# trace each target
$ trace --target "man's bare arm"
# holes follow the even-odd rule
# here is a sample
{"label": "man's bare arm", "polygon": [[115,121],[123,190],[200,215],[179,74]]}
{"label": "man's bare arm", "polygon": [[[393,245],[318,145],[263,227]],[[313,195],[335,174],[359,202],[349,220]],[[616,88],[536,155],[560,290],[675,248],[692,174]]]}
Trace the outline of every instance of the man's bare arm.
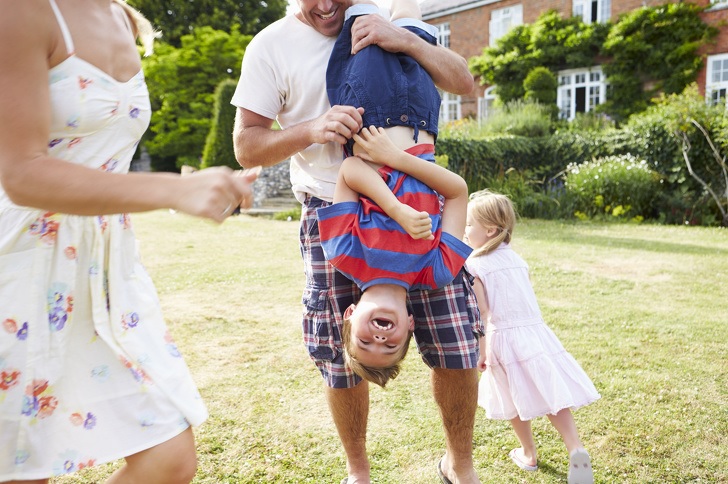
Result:
{"label": "man's bare arm", "polygon": [[334,106],[320,117],[280,130],[272,130],[273,120],[243,108],[237,108],[233,137],[235,155],[239,164],[247,169],[256,166],[272,166],[303,150],[314,143],[324,144],[330,142],[336,142],[343,145],[354,134],[361,130],[363,109],[349,106]]}
{"label": "man's bare arm", "polygon": [[446,91],[456,94],[469,94],[474,88],[474,79],[468,68],[466,60],[458,54],[440,45],[432,45],[406,29],[398,27],[379,15],[364,15],[356,19],[352,28],[352,53],[356,53],[368,45],[375,44],[390,52],[400,52],[408,55],[416,60],[430,75],[438,87]]}

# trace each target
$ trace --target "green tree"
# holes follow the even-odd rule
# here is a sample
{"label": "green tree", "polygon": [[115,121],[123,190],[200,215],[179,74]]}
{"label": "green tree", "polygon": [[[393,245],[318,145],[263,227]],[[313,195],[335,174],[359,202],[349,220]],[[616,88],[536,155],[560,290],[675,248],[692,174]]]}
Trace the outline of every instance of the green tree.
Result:
{"label": "green tree", "polygon": [[237,85],[236,81],[232,79],[223,79],[215,90],[215,100],[214,115],[211,128],[207,137],[202,158],[201,168],[216,166],[228,166],[234,169],[241,169],[235,158],[232,135],[236,109],[230,102]]}
{"label": "green tree", "polygon": [[207,26],[217,30],[232,32],[233,25],[237,27],[242,34],[254,35],[268,25],[284,16],[288,4],[287,0],[141,0],[128,0],[129,4],[140,10],[153,24],[157,28],[162,31],[164,41],[176,47],[180,47],[182,37],[191,33],[199,27]]}
{"label": "green tree", "polygon": [[206,26],[194,30],[193,34],[182,37],[180,49],[161,42],[157,47],[154,55],[143,60],[153,111],[150,129],[145,144],[151,156],[163,160],[175,159],[178,167],[186,164],[197,167],[210,128],[213,111],[215,87],[224,79],[238,79],[240,70],[240,63],[247,45],[252,37],[240,34],[235,26],[229,34]]}

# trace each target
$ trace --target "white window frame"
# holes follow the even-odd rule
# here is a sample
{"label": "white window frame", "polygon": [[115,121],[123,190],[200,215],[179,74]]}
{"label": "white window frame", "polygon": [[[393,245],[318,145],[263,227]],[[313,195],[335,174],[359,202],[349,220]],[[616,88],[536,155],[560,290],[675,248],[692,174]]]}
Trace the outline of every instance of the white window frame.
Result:
{"label": "white window frame", "polygon": [[489,46],[493,46],[498,39],[506,34],[513,27],[523,24],[523,8],[522,4],[517,4],[491,11],[491,18],[489,24]]}
{"label": "white window frame", "polygon": [[479,122],[486,119],[493,114],[494,108],[494,103],[496,99],[495,88],[497,86],[489,86],[484,92],[483,97],[478,97],[477,114],[477,118]]}
{"label": "white window frame", "polygon": [[442,124],[457,120],[462,118],[461,107],[461,96],[444,91],[440,91],[441,99],[441,104],[439,118],[439,123]]}
{"label": "white window frame", "polygon": [[711,104],[715,105],[721,103],[728,105],[728,53],[725,54],[713,55],[707,57],[706,94],[706,101]]}
{"label": "white window frame", "polygon": [[[441,103],[439,117],[439,123],[445,123],[459,119],[462,117],[461,110],[461,96],[439,90],[441,98]],[[438,24],[434,26],[438,29],[437,37],[438,43],[446,48],[450,48],[450,39],[451,31],[449,22]]]}
{"label": "white window frame", "polygon": [[[577,112],[589,112],[595,109],[597,105],[604,103],[606,99],[607,82],[600,65],[589,68],[560,71],[557,77],[559,84],[557,92],[557,104],[559,108],[559,118],[573,120]],[[583,110],[576,111],[579,104],[583,105]]]}
{"label": "white window frame", "polygon": [[448,22],[435,25],[438,30],[437,36],[437,40],[439,44],[447,48],[450,48],[450,34],[451,36],[450,23]]}
{"label": "white window frame", "polygon": [[719,6],[728,7],[728,0],[711,0],[711,6]]}
{"label": "white window frame", "polygon": [[572,15],[575,16],[580,17],[584,23],[589,24],[594,22],[599,23],[604,23],[610,20],[611,16],[611,0],[573,0],[572,9]]}

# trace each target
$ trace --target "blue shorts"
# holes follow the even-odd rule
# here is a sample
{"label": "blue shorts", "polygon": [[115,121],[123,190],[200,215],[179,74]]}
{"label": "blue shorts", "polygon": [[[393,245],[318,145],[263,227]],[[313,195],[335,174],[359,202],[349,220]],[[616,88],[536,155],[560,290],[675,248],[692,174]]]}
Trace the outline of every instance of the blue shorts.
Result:
{"label": "blue shorts", "polygon": [[[310,356],[320,371],[328,386],[334,388],[351,388],[362,379],[345,366],[340,334],[343,312],[349,305],[358,301],[360,292],[356,284],[338,272],[326,261],[320,242],[316,212],[317,208],[327,206],[328,202],[308,196],[302,208],[300,232],[300,246],[305,268],[306,282],[302,301],[304,306],[303,323],[304,342]],[[476,369],[478,357],[478,335],[483,334],[484,329],[472,288],[472,278],[464,268],[450,284],[440,289],[427,291],[409,291],[408,308],[415,321],[414,338],[423,361],[431,368],[462,369]]]}

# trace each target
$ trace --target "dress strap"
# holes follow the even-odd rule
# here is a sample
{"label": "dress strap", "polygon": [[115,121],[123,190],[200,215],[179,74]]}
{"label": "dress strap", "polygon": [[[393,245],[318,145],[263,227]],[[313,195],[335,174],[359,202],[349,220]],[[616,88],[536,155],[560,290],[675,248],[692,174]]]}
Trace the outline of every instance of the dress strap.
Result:
{"label": "dress strap", "polygon": [[66,45],[67,53],[70,55],[74,54],[75,49],[71,35],[67,25],[55,1],[56,0],[49,0],[51,6],[53,10],[60,28]]}

